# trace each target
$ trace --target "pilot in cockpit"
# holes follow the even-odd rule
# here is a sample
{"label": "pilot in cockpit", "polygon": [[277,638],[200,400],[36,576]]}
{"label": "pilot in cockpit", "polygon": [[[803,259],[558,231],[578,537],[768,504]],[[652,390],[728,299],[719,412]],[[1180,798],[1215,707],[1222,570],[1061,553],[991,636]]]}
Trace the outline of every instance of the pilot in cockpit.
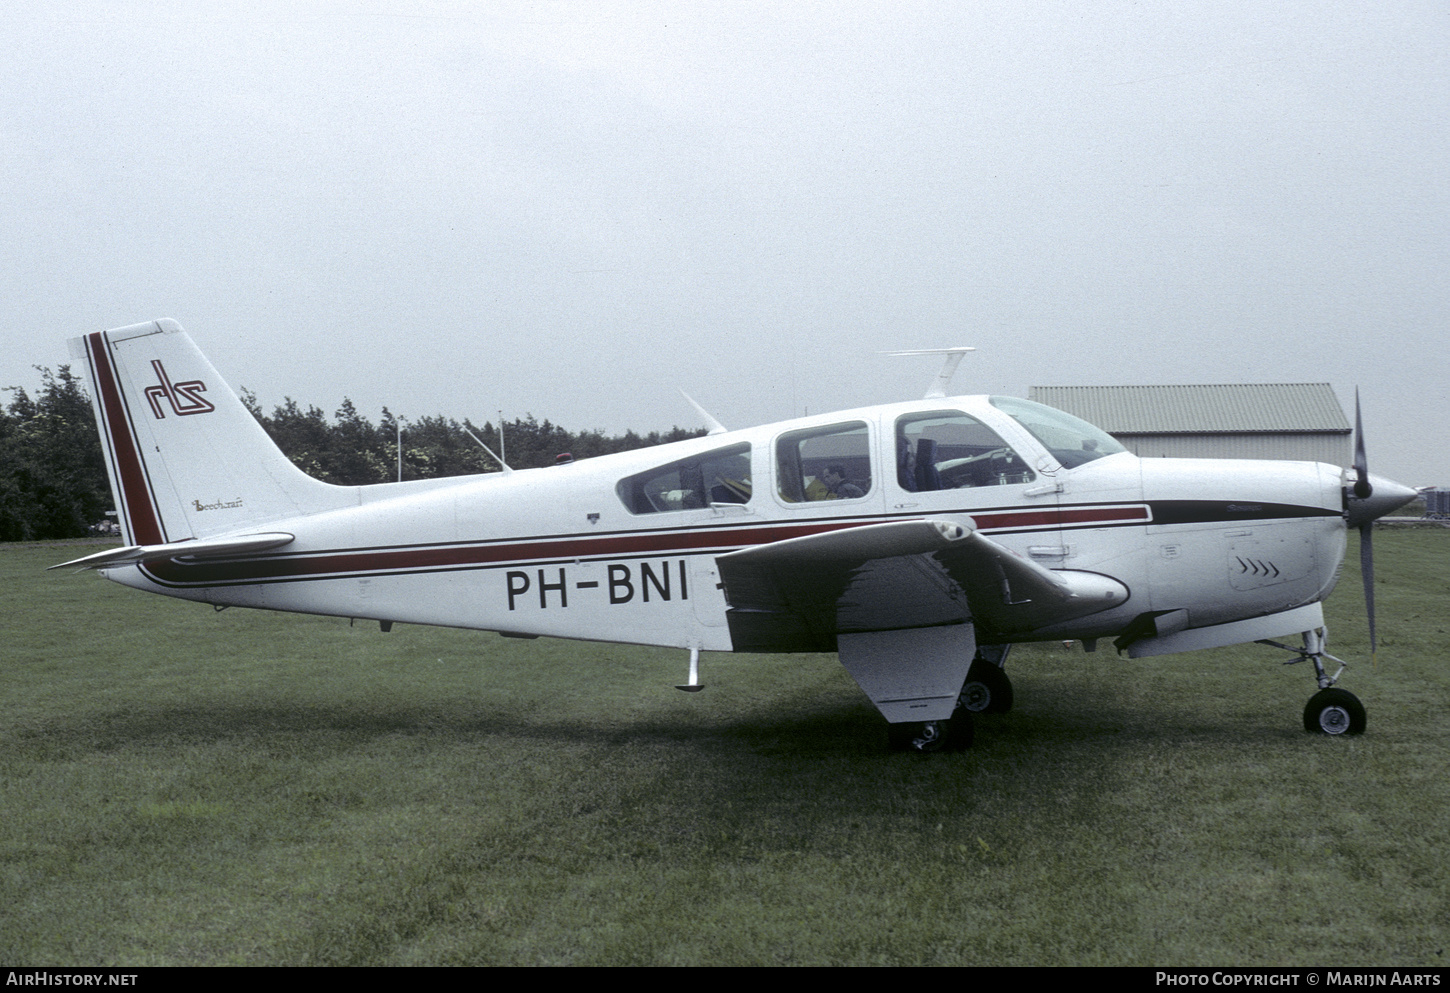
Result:
{"label": "pilot in cockpit", "polygon": [[823,499],[853,499],[865,496],[865,492],[846,478],[844,466],[839,464],[830,464],[822,473],[820,479],[827,491]]}

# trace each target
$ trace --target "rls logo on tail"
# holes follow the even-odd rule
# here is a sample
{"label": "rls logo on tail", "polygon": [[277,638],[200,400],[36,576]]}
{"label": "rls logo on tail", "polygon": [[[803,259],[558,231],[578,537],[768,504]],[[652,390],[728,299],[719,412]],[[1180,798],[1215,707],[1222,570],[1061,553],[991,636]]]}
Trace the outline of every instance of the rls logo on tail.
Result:
{"label": "rls logo on tail", "polygon": [[172,411],[179,416],[206,413],[215,410],[214,405],[198,395],[207,389],[202,381],[171,383],[160,360],[152,360],[151,364],[160,381],[160,386],[148,386],[144,392],[156,419],[164,419],[165,415],[161,405],[163,398],[170,406]]}

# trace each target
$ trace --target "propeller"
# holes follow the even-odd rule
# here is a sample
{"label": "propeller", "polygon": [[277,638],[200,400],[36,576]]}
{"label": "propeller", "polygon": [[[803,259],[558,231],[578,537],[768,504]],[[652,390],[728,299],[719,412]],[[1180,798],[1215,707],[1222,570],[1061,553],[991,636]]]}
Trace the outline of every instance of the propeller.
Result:
{"label": "propeller", "polygon": [[1360,559],[1373,661],[1377,647],[1375,619],[1372,531],[1374,521],[1402,506],[1419,495],[1419,491],[1387,479],[1371,476],[1368,469],[1362,423],[1359,394],[1356,388],[1354,469],[1356,477],[1353,484],[1345,486],[1344,494],[1347,526],[1360,530]]}
{"label": "propeller", "polygon": [[1358,389],[1356,387],[1356,409],[1354,466],[1357,476],[1353,491],[1356,498],[1363,500],[1371,496],[1373,492],[1373,487],[1369,479],[1365,446],[1363,432],[1360,399]]}
{"label": "propeller", "polygon": [[[1376,662],[1377,645],[1375,619],[1373,551],[1372,545],[1373,517],[1360,524],[1360,560],[1370,639],[1372,668]],[[1352,492],[1357,499],[1363,501],[1372,496],[1374,488],[1370,481],[1364,440],[1359,392],[1356,386],[1356,408],[1354,465],[1357,477]]]}

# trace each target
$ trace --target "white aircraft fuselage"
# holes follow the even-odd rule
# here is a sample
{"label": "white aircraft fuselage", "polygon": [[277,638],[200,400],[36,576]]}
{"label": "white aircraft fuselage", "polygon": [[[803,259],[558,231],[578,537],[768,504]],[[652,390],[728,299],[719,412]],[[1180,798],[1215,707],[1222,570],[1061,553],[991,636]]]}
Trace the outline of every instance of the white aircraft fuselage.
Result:
{"label": "white aircraft fuselage", "polygon": [[[1188,608],[1192,628],[1270,614],[1322,600],[1332,589],[1345,552],[1341,468],[1319,463],[1213,459],[1141,459],[1124,452],[1021,482],[925,492],[909,492],[889,473],[862,498],[787,502],[771,484],[773,441],[784,434],[842,423],[865,423],[875,459],[887,466],[892,422],[905,414],[960,410],[988,424],[1030,464],[1055,462],[1039,442],[983,397],[962,396],[835,412],[545,468],[347,489],[347,507],[267,522],[267,530],[294,533],[294,542],[267,555],[224,563],[175,561],[107,571],[108,577],[136,588],[209,603],[527,634],[726,651],[733,650],[715,559],[723,553],[824,531],[926,517],[968,524],[1031,562],[1113,576],[1132,596],[1108,611],[1030,631],[1012,632],[1014,641],[1111,636],[1142,611]],[[753,500],[640,515],[629,513],[616,490],[619,481],[643,470],[741,443],[750,445]],[[229,503],[222,491],[206,513],[224,526]]]}
{"label": "white aircraft fuselage", "polygon": [[[943,397],[823,414],[546,468],[361,487],[335,487],[307,478],[286,461],[179,327],[165,320],[76,339],[75,352],[87,362],[128,548],[82,560],[115,581],[151,592],[214,604],[710,651],[819,651],[866,652],[875,670],[894,666],[876,645],[919,646],[929,629],[954,629],[957,647],[1039,640],[1116,638],[1130,654],[1143,656],[1321,629],[1320,603],[1334,587],[1346,545],[1346,472],[1330,464],[1252,460],[1137,458],[1092,426],[1028,401],[980,396]],[[1376,514],[1413,491],[1377,480]],[[871,695],[890,720],[905,719],[884,702],[885,691]]]}

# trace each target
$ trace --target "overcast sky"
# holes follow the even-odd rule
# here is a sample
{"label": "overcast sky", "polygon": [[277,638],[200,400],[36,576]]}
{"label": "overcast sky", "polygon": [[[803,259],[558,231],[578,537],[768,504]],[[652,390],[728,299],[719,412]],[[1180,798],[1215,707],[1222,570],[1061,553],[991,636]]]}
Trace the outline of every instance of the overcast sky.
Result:
{"label": "overcast sky", "polygon": [[1410,484],[1450,485],[1450,388],[1446,375],[1450,261],[1450,9],[1443,3],[1208,2],[666,3],[293,0],[228,5],[62,0],[7,9],[0,74],[1,385],[38,383],[30,366],[67,363],[66,337],[166,316],[186,327],[231,384],[251,388],[268,408],[288,396],[332,413],[347,395],[374,421],[381,411],[485,420],[535,413],[572,429],[653,430],[699,422],[676,390],[683,387],[730,428],[922,395],[936,360],[878,356],[885,349],[975,345],[953,388],[1024,396],[1029,386],[1330,381],[1351,418],[1355,385],[1362,389],[1372,469]]}

